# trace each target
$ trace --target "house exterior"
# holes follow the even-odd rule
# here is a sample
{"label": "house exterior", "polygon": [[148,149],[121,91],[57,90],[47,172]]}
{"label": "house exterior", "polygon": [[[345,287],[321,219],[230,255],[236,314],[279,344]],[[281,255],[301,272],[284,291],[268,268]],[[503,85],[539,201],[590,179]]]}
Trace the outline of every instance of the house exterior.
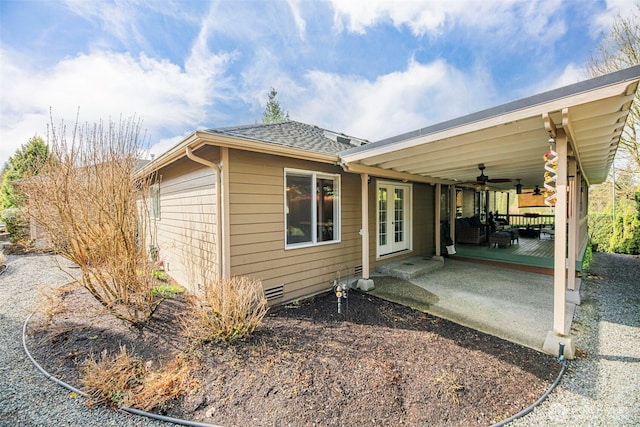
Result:
{"label": "house exterior", "polygon": [[[204,280],[240,275],[261,279],[270,303],[277,304],[327,290],[337,275],[356,278],[362,275],[362,221],[361,176],[343,170],[337,152],[362,145],[364,141],[294,121],[272,124],[260,124],[196,132],[166,156],[171,158],[156,170],[159,178],[152,217],[152,244],[156,246],[169,274],[194,291]],[[370,244],[370,263],[393,252],[431,256],[433,252],[433,232],[434,186],[372,177],[367,186],[389,194],[402,194],[403,226],[391,229],[396,218],[385,219],[389,229],[385,234],[397,233],[398,238],[393,241],[384,235],[377,249],[375,239]],[[375,234],[376,212],[370,211],[367,234]],[[367,194],[369,204],[375,205],[376,191]],[[393,210],[377,214],[393,215]]]}
{"label": "house exterior", "polygon": [[[370,275],[376,264],[395,258],[409,256],[440,257],[447,232],[454,238],[456,210],[471,208],[455,204],[461,194],[474,194],[479,164],[484,164],[488,176],[516,179],[527,189],[542,184],[545,164],[542,157],[551,150],[556,155],[555,198],[554,326],[548,337],[550,351],[555,352],[558,340],[572,345],[565,322],[567,296],[579,286],[574,267],[587,242],[587,207],[589,186],[605,181],[640,80],[640,67],[634,67],[373,143],[294,121],[197,131],[144,167],[142,173],[156,172],[160,178],[154,194],[152,241],[171,276],[192,289],[213,278],[245,275],[261,280],[270,303],[277,304],[328,290],[336,276],[360,278],[362,287],[372,286]],[[507,183],[496,190],[513,188],[513,183]],[[443,232],[443,221],[451,225]]]}

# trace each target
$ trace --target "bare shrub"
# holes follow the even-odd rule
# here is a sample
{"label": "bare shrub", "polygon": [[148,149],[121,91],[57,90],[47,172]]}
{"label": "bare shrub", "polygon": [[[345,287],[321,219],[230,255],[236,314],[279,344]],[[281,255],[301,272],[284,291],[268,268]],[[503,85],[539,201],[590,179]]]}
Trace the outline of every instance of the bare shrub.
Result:
{"label": "bare shrub", "polygon": [[247,337],[260,325],[268,310],[268,307],[261,282],[244,277],[234,277],[230,279],[220,279],[204,286],[203,295],[199,296],[192,295],[187,299],[191,309],[187,316],[183,318],[183,331],[190,338],[198,342],[223,341],[228,342]]}
{"label": "bare shrub", "polygon": [[444,372],[441,376],[434,379],[434,380],[439,386],[438,395],[445,397],[453,403],[460,404],[459,395],[465,390],[465,386],[457,374],[449,372]]}
{"label": "bare shrub", "polygon": [[145,361],[141,358],[130,354],[125,347],[121,345],[120,353],[110,357],[104,352],[98,360],[93,357],[89,358],[81,367],[81,382],[88,389],[90,405],[103,404],[116,408],[122,406],[133,407],[147,411],[157,408],[165,408],[168,402],[181,396],[195,389],[199,386],[197,381],[192,377],[191,372],[194,367],[194,361],[181,354],[159,369],[151,369],[151,363]]}
{"label": "bare shrub", "polygon": [[153,175],[143,178],[134,176],[141,156],[140,121],[121,119],[119,123],[76,124],[71,137],[67,138],[64,123],[56,130],[52,124],[47,138],[51,156],[40,170],[40,174],[23,180],[19,187],[26,197],[29,214],[45,232],[57,253],[78,264],[81,270],[81,284],[104,306],[115,316],[135,324],[142,323],[149,319],[162,299],[152,294],[152,265],[148,257],[146,240],[149,220],[147,205],[150,187],[154,181]]}

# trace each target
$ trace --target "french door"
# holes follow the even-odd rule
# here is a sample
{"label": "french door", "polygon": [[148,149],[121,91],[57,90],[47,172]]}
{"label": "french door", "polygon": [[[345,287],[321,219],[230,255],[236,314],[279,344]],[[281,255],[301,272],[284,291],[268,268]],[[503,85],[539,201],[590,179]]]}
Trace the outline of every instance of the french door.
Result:
{"label": "french door", "polygon": [[378,182],[377,187],[377,255],[378,257],[401,251],[411,249],[411,201],[412,197],[410,184],[406,184],[382,182]]}

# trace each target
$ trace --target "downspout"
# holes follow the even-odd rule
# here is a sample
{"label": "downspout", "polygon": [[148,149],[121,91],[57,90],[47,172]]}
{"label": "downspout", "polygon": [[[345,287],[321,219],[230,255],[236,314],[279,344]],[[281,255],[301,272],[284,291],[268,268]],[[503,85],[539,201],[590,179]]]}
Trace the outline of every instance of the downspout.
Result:
{"label": "downspout", "polygon": [[195,155],[190,147],[186,146],[186,156],[193,161],[214,169],[216,177],[216,235],[218,240],[216,253],[217,263],[216,275],[218,280],[222,279],[223,264],[223,247],[222,243],[223,239],[222,232],[222,208],[221,203],[222,199],[221,188],[221,167],[217,164]]}

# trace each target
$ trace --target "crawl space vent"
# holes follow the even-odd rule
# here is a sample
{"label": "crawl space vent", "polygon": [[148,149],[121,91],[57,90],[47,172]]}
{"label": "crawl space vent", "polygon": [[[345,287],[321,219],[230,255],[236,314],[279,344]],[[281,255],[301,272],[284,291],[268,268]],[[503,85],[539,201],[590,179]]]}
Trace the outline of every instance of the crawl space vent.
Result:
{"label": "crawl space vent", "polygon": [[280,285],[271,288],[265,289],[265,296],[267,300],[270,300],[279,298],[283,296],[284,292],[284,285]]}

